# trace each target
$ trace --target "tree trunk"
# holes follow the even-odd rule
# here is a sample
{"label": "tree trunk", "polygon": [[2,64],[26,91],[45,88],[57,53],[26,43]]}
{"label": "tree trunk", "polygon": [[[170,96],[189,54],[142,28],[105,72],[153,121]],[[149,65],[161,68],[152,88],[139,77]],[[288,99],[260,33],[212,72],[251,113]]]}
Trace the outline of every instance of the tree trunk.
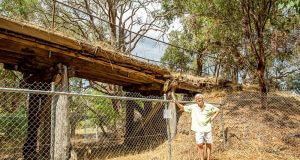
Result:
{"label": "tree trunk", "polygon": [[218,69],[218,64],[216,64],[214,68],[214,72],[213,74],[215,77]]}
{"label": "tree trunk", "polygon": [[267,89],[266,82],[264,77],[265,71],[265,67],[264,63],[259,62],[257,70],[258,75],[258,79],[260,88],[261,96],[261,106],[264,110],[267,106]]}
{"label": "tree trunk", "polygon": [[76,132],[75,133],[76,129],[76,124],[71,124],[71,137],[74,137]]}
{"label": "tree trunk", "polygon": [[70,116],[70,121],[71,135],[69,136],[74,137],[75,135],[75,133],[78,121],[82,120],[81,119],[81,117],[77,115],[76,111],[74,114],[73,112]]}
{"label": "tree trunk", "polygon": [[197,55],[197,74],[198,76],[202,76],[203,68],[203,56],[202,52],[198,52]]}
{"label": "tree trunk", "polygon": [[216,75],[216,83],[218,84],[219,73],[220,71],[221,65],[218,65],[218,67]]}
{"label": "tree trunk", "polygon": [[117,36],[117,30],[116,25],[117,11],[116,2],[113,0],[109,0],[107,1],[108,7],[108,12],[110,25],[111,35],[111,42],[112,46],[117,47],[116,45],[118,44],[116,44]]}
{"label": "tree trunk", "polygon": [[[155,126],[152,125],[154,124],[150,122],[149,124],[148,122],[148,124],[144,126],[144,135],[141,136],[148,135],[153,135],[155,131],[156,130],[152,130],[155,129]],[[149,114],[152,109],[152,102],[150,101],[145,101],[144,104],[144,108],[143,119],[145,119],[148,114]],[[152,121],[153,123],[153,120]]]}
{"label": "tree trunk", "polygon": [[[135,129],[134,114],[134,101],[130,100],[126,100],[126,115],[125,134],[125,138],[124,142],[126,146],[132,147],[133,145],[133,140],[132,133],[133,133]],[[128,94],[125,95],[128,96]]]}
{"label": "tree trunk", "polygon": [[266,60],[265,50],[264,39],[265,41],[264,33],[267,22],[271,17],[270,15],[273,13],[272,10],[277,8],[274,6],[275,2],[270,0],[264,1],[259,2],[261,3],[252,3],[248,1],[242,0],[241,2],[241,6],[243,14],[243,25],[244,25],[243,29],[248,40],[251,48],[251,53],[255,56],[258,63],[256,70],[261,94],[261,104],[262,108],[266,108],[267,101],[266,99],[267,91],[266,80],[265,82]]}
{"label": "tree trunk", "polygon": [[238,85],[238,66],[235,66],[233,70],[232,79],[233,84],[236,86]]}
{"label": "tree trunk", "polygon": [[243,72],[242,79],[242,83],[245,85],[248,83],[246,77],[247,79],[247,75],[248,71],[246,68]]}

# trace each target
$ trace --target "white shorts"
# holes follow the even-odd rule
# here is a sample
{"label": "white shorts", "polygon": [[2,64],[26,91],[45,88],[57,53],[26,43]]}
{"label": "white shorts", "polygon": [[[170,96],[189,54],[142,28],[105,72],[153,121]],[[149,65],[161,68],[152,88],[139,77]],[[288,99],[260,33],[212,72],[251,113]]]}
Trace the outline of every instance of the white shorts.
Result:
{"label": "white shorts", "polygon": [[208,132],[196,132],[195,134],[196,144],[202,144],[206,143],[211,144],[213,143],[212,132],[212,131]]}

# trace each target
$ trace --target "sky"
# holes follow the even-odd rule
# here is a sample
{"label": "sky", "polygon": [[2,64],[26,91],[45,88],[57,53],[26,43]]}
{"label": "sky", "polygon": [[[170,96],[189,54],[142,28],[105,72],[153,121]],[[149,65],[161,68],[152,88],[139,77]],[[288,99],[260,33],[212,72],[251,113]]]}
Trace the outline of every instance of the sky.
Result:
{"label": "sky", "polygon": [[[137,45],[135,49],[133,50],[133,54],[138,56],[153,60],[158,61],[160,61],[161,56],[162,57],[165,50],[168,46],[165,44],[152,40],[147,38],[143,38]],[[159,39],[161,33],[156,31],[150,31],[150,32],[145,35],[147,36],[156,39],[158,39],[165,42],[169,42],[167,36],[163,36],[165,37]],[[170,26],[170,28],[167,33],[168,33],[174,30],[180,30],[182,29],[182,25],[180,23],[178,19],[177,18]]]}
{"label": "sky", "polygon": [[[164,52],[167,47],[167,45],[150,39],[148,38],[144,38],[139,41],[139,42],[136,47],[133,51],[133,55],[136,55],[145,58],[157,61],[160,61],[160,59],[163,55]],[[145,35],[147,36],[155,39],[159,39],[161,41],[168,42],[168,38],[166,33],[162,38],[161,34],[163,33],[156,31],[151,30]],[[134,19],[138,18],[142,21],[145,22],[150,19],[149,18],[146,11],[143,9],[139,9],[136,14]],[[169,26],[169,30],[166,32],[168,33],[173,30],[181,30],[182,27],[178,19],[177,19]],[[161,10],[161,6],[160,3],[152,3],[146,7],[151,11],[157,11]],[[135,25],[132,29],[133,32],[138,32],[140,29],[140,25]],[[130,9],[128,13],[127,11],[124,15],[125,18],[131,14],[131,13]]]}
{"label": "sky", "polygon": [[163,55],[164,52],[167,47],[167,45],[159,43],[149,39],[145,38],[142,40],[141,40],[133,51],[133,55],[135,55],[149,59],[157,61],[160,61],[160,59]]}

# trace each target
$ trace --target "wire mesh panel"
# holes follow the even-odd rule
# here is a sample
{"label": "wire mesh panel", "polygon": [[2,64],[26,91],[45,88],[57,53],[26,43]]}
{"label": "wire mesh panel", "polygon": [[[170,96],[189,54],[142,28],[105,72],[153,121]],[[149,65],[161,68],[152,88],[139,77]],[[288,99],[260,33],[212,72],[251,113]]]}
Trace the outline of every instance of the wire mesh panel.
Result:
{"label": "wire mesh panel", "polygon": [[0,152],[1,158],[8,158],[11,154],[15,157],[21,157],[22,155],[22,148],[25,141],[27,130],[27,104],[26,99],[27,101],[28,96],[27,94],[13,93],[9,93],[1,92],[0,101],[0,107],[1,105],[0,114]]}
{"label": "wire mesh panel", "polygon": [[224,112],[225,130],[227,146],[227,149],[238,151],[231,157],[242,157],[242,159],[252,159],[255,157],[258,159],[299,159],[300,156],[299,151],[300,143],[299,139],[300,121],[300,102],[299,96],[289,96],[286,94],[275,94],[269,93],[268,96],[255,92],[245,92],[228,95],[225,100],[226,104]]}
{"label": "wire mesh panel", "polygon": [[[195,135],[191,128],[191,114],[172,110],[171,101],[164,101],[162,97],[146,97],[139,94],[122,92],[111,94],[116,96],[106,95],[87,90],[84,94],[59,92],[63,87],[51,88],[51,84],[31,87],[26,83],[2,81],[0,85],[0,159],[58,159],[56,155],[63,154],[70,159],[129,159],[197,159],[198,155],[195,145]],[[221,109],[221,114],[213,121],[213,143],[212,158],[256,159],[296,159],[300,157],[298,150],[300,143],[299,139],[300,113],[299,96],[287,96],[287,94],[274,94],[262,95],[256,92],[241,92],[225,95],[209,95],[204,97],[205,101]],[[190,103],[193,97],[177,95],[177,99]],[[176,114],[175,127],[172,118],[172,114]],[[171,109],[171,116],[167,115]],[[220,103],[223,99],[224,105]]]}
{"label": "wire mesh panel", "polygon": [[72,97],[71,104],[71,138],[72,146],[79,159],[102,159],[130,155],[145,151],[158,146],[166,140],[166,124],[162,114],[162,108],[163,102],[159,101],[155,102],[151,101],[144,101],[147,99],[133,100],[127,100],[96,97]]}
{"label": "wire mesh panel", "polygon": [[[167,156],[167,146],[159,146],[167,140],[167,124],[163,116],[165,102],[157,97],[143,97],[139,94],[127,93],[123,93],[124,96],[114,97],[116,96],[76,94],[56,92],[49,90],[34,90],[10,88],[1,88],[0,107],[0,134],[1,138],[0,153],[0,159],[57,159],[57,155],[68,151],[67,158],[80,159],[106,159],[110,158],[117,159],[121,157],[130,157],[138,154],[144,157],[143,159],[148,159],[152,156],[156,157]],[[150,155],[149,151],[158,147],[166,151],[159,155]],[[65,139],[70,139],[70,146],[67,146],[68,150],[62,151],[58,148],[63,148],[64,141],[69,142]],[[62,112],[68,113],[68,116],[63,116]],[[68,112],[62,111],[68,107]],[[128,159],[141,159],[136,157]],[[68,103],[61,102],[66,100]],[[64,134],[60,133],[67,132]]]}
{"label": "wire mesh panel", "polygon": [[14,92],[1,92],[0,113],[0,134],[1,138],[0,142],[1,144],[0,150],[1,158],[17,158],[24,157],[21,155],[27,156],[27,158],[36,159],[49,159],[50,149],[50,132],[51,118],[50,120],[51,113],[47,111],[47,107],[51,104],[51,99],[49,95],[43,95],[26,93]]}

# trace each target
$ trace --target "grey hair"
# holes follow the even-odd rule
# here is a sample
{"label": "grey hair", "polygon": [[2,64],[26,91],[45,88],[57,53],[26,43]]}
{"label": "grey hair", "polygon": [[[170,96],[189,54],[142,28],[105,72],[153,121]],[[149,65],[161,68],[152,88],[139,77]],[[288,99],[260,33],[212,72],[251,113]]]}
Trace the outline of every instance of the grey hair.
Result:
{"label": "grey hair", "polygon": [[195,95],[194,98],[196,99],[198,97],[204,98],[204,95],[199,93]]}

